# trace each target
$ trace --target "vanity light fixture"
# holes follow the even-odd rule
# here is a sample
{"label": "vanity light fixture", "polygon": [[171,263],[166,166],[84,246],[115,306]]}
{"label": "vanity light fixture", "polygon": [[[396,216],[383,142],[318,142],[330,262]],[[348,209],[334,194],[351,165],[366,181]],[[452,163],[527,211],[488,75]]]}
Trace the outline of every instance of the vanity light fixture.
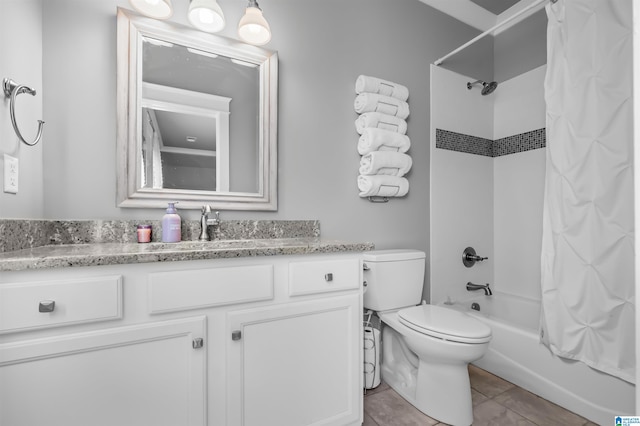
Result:
{"label": "vanity light fixture", "polygon": [[240,60],[232,58],[231,61],[233,63],[251,68],[255,68],[259,65],[258,64]]}
{"label": "vanity light fixture", "polygon": [[[238,34],[241,40],[247,43],[260,46],[269,42],[271,38],[271,30],[256,0],[249,0],[244,15],[240,20],[238,26]],[[201,31],[212,33],[219,32],[224,28],[226,23],[223,11],[216,0],[190,0],[187,17],[192,26]],[[148,17],[156,19],[168,19],[173,13],[171,0],[128,0],[135,10]]]}
{"label": "vanity light fixture", "polygon": [[172,16],[173,10],[171,0],[128,0],[134,9],[143,14],[149,17],[156,19],[166,19]]}
{"label": "vanity light fixture", "polygon": [[170,48],[173,47],[173,43],[168,42],[148,37],[143,37],[143,41],[155,46],[168,47]]}
{"label": "vanity light fixture", "polygon": [[244,16],[241,19],[238,25],[238,33],[240,38],[245,42],[256,45],[263,45],[270,41],[271,35],[269,24],[263,16],[262,12],[256,0],[249,0]]}
{"label": "vanity light fixture", "polygon": [[211,58],[217,58],[219,55],[201,50],[188,47],[187,46],[187,51],[189,51],[191,53]]}
{"label": "vanity light fixture", "polygon": [[226,22],[221,8],[216,0],[191,0],[188,12],[188,20],[194,27],[202,31],[213,33],[221,31],[225,26]]}

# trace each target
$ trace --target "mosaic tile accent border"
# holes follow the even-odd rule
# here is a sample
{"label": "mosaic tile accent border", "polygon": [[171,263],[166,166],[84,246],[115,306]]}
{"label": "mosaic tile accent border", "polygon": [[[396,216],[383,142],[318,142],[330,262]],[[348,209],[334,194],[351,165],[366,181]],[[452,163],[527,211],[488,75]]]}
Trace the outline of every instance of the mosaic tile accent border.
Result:
{"label": "mosaic tile accent border", "polygon": [[519,134],[495,140],[493,141],[493,157],[512,154],[546,147],[546,129],[544,128],[539,129]]}
{"label": "mosaic tile accent border", "polygon": [[436,129],[436,148],[438,148],[467,153],[492,157],[493,155],[493,141],[489,139],[468,135],[440,129]]}
{"label": "mosaic tile accent border", "polygon": [[444,149],[484,156],[495,157],[517,153],[546,147],[546,128],[539,129],[495,140],[491,140],[483,138],[449,131],[440,129],[436,129],[436,148]]}

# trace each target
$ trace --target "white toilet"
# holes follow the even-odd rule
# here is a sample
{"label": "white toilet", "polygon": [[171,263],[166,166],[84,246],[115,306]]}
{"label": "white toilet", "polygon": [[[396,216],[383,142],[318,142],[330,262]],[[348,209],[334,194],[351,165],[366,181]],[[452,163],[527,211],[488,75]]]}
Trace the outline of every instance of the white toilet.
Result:
{"label": "white toilet", "polygon": [[420,305],[425,267],[425,252],[413,250],[378,250],[364,253],[363,258],[365,266],[364,279],[366,283],[364,298],[364,307],[377,312],[384,324],[382,334],[382,379],[414,406],[432,418],[453,425],[471,425],[473,420],[470,382],[467,367],[469,363],[482,357],[487,350],[491,336],[491,330],[489,326],[462,312],[436,305]]}

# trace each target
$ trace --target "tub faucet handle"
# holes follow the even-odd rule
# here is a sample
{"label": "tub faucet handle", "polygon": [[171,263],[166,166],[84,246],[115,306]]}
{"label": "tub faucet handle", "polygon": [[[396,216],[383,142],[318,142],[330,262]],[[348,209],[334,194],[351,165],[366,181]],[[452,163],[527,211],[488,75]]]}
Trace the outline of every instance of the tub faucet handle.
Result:
{"label": "tub faucet handle", "polygon": [[465,266],[469,268],[473,266],[477,262],[483,261],[488,259],[488,257],[483,257],[476,254],[475,250],[471,247],[467,247],[463,252],[462,257],[462,261]]}

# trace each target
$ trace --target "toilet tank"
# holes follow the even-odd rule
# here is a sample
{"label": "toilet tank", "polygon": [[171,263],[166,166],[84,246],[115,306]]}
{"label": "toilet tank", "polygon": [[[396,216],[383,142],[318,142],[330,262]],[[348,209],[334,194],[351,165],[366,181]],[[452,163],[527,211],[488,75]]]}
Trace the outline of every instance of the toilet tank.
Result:
{"label": "toilet tank", "polygon": [[419,304],[421,302],[425,269],[425,253],[417,250],[398,249],[394,250],[381,250],[365,252],[363,256],[363,261],[365,266],[364,277],[366,284],[363,300],[364,308],[376,311],[382,311],[396,309]]}

